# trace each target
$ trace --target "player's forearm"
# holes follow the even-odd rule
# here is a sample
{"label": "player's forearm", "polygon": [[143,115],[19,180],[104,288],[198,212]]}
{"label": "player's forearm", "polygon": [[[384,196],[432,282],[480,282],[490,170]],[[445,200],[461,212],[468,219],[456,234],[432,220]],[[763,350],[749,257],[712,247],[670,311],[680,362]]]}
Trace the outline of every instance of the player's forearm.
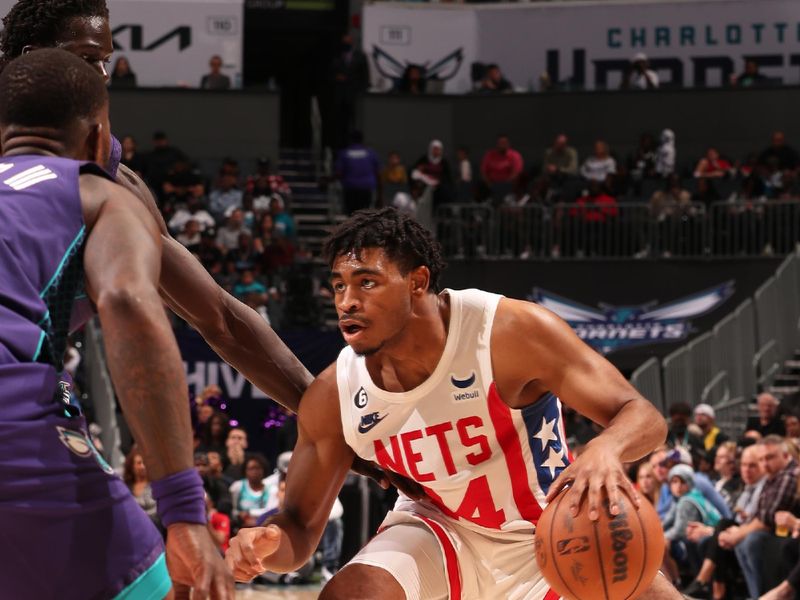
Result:
{"label": "player's forearm", "polygon": [[284,511],[267,520],[266,525],[277,525],[281,531],[280,541],[277,549],[263,560],[267,570],[279,573],[284,573],[296,570],[307,562],[318,545],[322,535],[322,530],[315,532],[301,526]]}
{"label": "player's forearm", "polygon": [[649,401],[639,398],[633,398],[625,403],[616,415],[611,420],[608,427],[596,438],[589,443],[596,443],[610,444],[622,462],[628,462],[638,460],[650,453],[666,440],[667,428],[665,420]]}
{"label": "player's forearm", "polygon": [[283,406],[296,413],[303,393],[314,378],[258,313],[220,288],[199,262],[184,248],[171,238],[163,238],[164,249],[162,263],[161,291],[171,308],[199,331],[209,345],[226,361],[256,386]]}
{"label": "player's forearm", "polygon": [[135,439],[141,447],[151,481],[156,481],[166,476],[192,467],[192,435],[184,372],[177,345],[160,300],[154,289],[146,290],[133,289],[105,294],[98,299],[98,310],[103,328],[108,365],[127,421]]}

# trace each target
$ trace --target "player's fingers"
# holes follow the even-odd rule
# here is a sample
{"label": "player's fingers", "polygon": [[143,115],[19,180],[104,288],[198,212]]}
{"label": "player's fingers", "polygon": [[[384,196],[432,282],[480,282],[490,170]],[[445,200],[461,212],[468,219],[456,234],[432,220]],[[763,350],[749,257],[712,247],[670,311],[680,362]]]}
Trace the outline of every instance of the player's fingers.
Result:
{"label": "player's fingers", "polygon": [[588,516],[591,521],[596,521],[600,515],[600,509],[602,505],[602,491],[606,482],[604,477],[595,474],[591,479],[590,477],[587,494],[587,500]]}
{"label": "player's fingers", "polygon": [[281,532],[280,528],[275,525],[269,525],[258,530],[252,539],[251,544],[254,552],[255,562],[260,566],[262,560],[275,552],[280,544]]}
{"label": "player's fingers", "polygon": [[618,480],[620,489],[624,491],[630,499],[637,511],[641,505],[641,497],[633,483],[624,473],[618,473]]}
{"label": "player's fingers", "polygon": [[193,583],[192,600],[208,600],[211,581],[211,571],[203,564],[195,573],[195,580]]}
{"label": "player's fingers", "polygon": [[570,484],[573,480],[572,470],[569,467],[561,473],[551,485],[546,496],[546,500],[548,503],[554,500],[555,498],[566,485]]}
{"label": "player's fingers", "polygon": [[212,600],[233,600],[235,595],[235,586],[232,574],[225,568],[224,563],[217,565],[212,579],[210,591],[210,596]]}
{"label": "player's fingers", "polygon": [[569,509],[570,513],[573,518],[577,516],[580,510],[584,495],[587,490],[587,481],[582,478],[572,482],[563,500]]}
{"label": "player's fingers", "polygon": [[605,488],[608,499],[608,511],[610,516],[613,517],[619,515],[621,511],[621,494],[619,485],[616,478],[613,478],[605,483]]}

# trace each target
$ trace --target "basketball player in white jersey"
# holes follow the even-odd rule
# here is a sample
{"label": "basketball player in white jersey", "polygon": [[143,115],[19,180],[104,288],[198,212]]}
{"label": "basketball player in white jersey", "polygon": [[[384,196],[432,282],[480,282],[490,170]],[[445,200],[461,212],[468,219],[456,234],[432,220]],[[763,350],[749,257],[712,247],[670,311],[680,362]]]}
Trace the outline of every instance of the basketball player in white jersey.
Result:
{"label": "basketball player in white jersey", "polygon": [[[612,515],[623,490],[639,502],[621,463],[643,457],[666,439],[666,421],[609,362],[581,342],[564,321],[538,306],[476,290],[438,290],[438,278],[443,265],[438,245],[421,225],[391,209],[358,212],[335,231],[326,244],[341,329],[348,345],[336,361],[313,382],[300,403],[298,440],[288,472],[284,510],[261,528],[243,529],[232,542],[226,559],[238,580],[247,581],[265,570],[287,572],[304,563],[315,549],[355,454],[423,484],[428,498],[415,502],[401,495],[376,536],[324,587],[320,599],[481,599],[550,600],[556,597],[541,576],[534,558],[534,529],[544,505],[569,483],[566,501],[576,515],[581,503],[587,503],[590,517],[596,520],[607,496]],[[573,463],[565,441],[560,399],[606,428]],[[682,597],[660,576],[647,594],[651,599]]]}

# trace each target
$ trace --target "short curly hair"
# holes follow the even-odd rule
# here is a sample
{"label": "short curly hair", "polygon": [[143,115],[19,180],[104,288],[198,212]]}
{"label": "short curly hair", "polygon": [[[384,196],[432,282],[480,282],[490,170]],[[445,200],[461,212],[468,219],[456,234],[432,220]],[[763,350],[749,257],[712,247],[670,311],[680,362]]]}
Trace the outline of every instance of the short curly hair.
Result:
{"label": "short curly hair", "polygon": [[3,19],[3,29],[0,33],[0,49],[6,62],[21,55],[24,47],[30,45],[42,47],[51,47],[55,46],[68,22],[75,18],[100,16],[108,19],[109,13],[106,0],[19,0]]}
{"label": "short curly hair", "polygon": [[324,244],[323,251],[326,260],[331,268],[337,257],[353,252],[358,257],[365,248],[382,248],[389,259],[395,262],[403,275],[420,266],[426,266],[430,272],[430,291],[438,293],[440,289],[439,278],[446,265],[442,257],[441,247],[430,232],[414,219],[403,214],[393,208],[359,210],[334,230]]}

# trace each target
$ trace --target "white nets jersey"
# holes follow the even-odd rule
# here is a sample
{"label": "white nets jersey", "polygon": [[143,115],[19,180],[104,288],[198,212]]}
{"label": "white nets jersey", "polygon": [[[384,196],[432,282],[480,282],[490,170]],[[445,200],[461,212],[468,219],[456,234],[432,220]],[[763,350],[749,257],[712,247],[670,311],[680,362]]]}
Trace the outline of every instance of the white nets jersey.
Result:
{"label": "white nets jersey", "polygon": [[346,442],[358,455],[422,484],[438,510],[468,527],[504,531],[531,530],[543,510],[550,485],[570,461],[561,414],[561,403],[555,395],[548,393],[523,410],[510,409],[500,397],[493,381],[491,335],[494,317],[501,296],[472,289],[444,291],[450,296],[450,323],[444,352],[431,377],[414,389],[403,393],[391,393],[376,387],[368,373],[364,357],[357,356],[349,346],[343,349],[337,361],[337,377],[343,429]]}

